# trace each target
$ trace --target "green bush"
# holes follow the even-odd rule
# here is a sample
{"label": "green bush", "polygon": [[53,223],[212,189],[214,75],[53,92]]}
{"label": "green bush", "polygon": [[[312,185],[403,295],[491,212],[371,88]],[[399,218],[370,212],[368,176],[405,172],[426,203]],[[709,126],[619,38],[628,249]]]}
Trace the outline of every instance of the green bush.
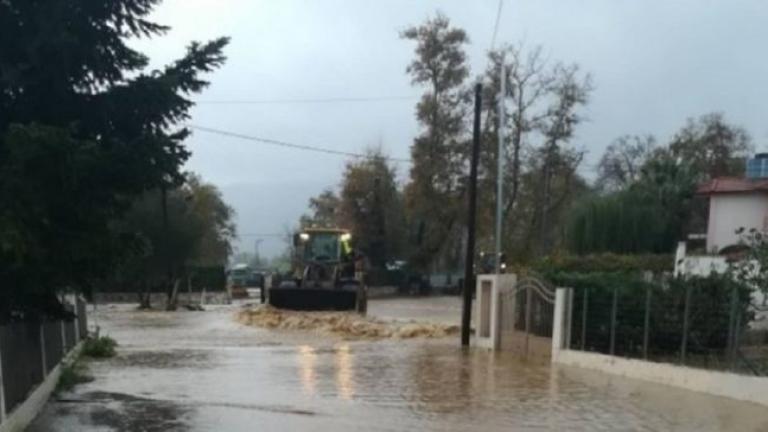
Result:
{"label": "green bush", "polygon": [[670,272],[674,270],[674,255],[668,254],[647,254],[625,255],[610,253],[600,253],[602,254],[551,256],[541,259],[533,264],[533,269],[540,273],[555,272],[584,272],[588,273],[637,272],[650,271],[654,273]]}
{"label": "green bush", "polygon": [[636,188],[607,195],[601,195],[585,199],[575,206],[569,214],[566,226],[566,245],[570,251],[579,254],[610,252],[626,254],[641,253],[663,253],[674,249],[676,243],[681,238],[686,215],[690,212],[688,201],[695,188],[695,184],[690,183],[681,188],[660,188],[656,185],[652,185],[644,191]]}
{"label": "green bush", "polygon": [[681,349],[686,293],[690,291],[688,322],[688,352],[720,355],[726,347],[731,317],[732,298],[735,289],[738,296],[736,311],[741,315],[740,326],[742,331],[752,318],[749,309],[750,288],[733,281],[728,275],[714,274],[704,277],[671,278],[662,282],[650,282],[643,280],[640,274],[620,272],[585,273],[563,272],[549,272],[544,275],[555,285],[574,289],[571,344],[576,347],[581,347],[584,298],[587,298],[587,319],[585,327],[585,349],[609,353],[614,292],[616,293],[616,332],[615,351],[617,355],[640,356],[642,352],[647,295],[650,294],[649,345],[649,354],[660,358],[676,356]]}
{"label": "green bush", "polygon": [[117,342],[109,336],[104,336],[97,338],[90,338],[85,341],[83,348],[82,355],[93,358],[109,358],[116,355]]}
{"label": "green bush", "polygon": [[56,392],[63,392],[68,391],[77,385],[93,381],[94,378],[87,374],[87,368],[82,362],[77,361],[72,364],[63,367],[56,387]]}

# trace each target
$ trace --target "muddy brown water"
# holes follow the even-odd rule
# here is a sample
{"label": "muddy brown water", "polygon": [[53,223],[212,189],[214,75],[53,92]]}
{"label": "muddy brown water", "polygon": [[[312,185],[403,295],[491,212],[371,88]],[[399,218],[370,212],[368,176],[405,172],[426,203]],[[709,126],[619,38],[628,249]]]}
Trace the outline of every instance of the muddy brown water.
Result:
{"label": "muddy brown water", "polygon": [[[89,364],[94,381],[51,399],[29,431],[230,431],[277,430],[390,431],[413,430],[461,431],[768,431],[768,408],[579,369],[525,364],[511,355],[459,349],[457,338],[365,341],[349,341],[326,334],[261,329],[239,325],[233,318],[237,307],[219,307],[203,312],[137,312],[124,307],[102,308],[94,315],[101,329],[121,342],[117,358]],[[458,309],[455,299],[409,299],[372,302],[371,312],[383,318],[450,321]]]}

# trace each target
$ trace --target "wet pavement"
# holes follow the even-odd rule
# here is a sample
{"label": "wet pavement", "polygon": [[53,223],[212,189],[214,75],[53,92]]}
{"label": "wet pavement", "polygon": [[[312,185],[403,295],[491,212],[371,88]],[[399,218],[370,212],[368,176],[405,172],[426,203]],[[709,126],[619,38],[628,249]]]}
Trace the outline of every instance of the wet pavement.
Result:
{"label": "wet pavement", "polygon": [[[275,430],[392,431],[411,430],[468,431],[768,431],[768,411],[763,407],[579,369],[525,364],[511,355],[459,349],[457,338],[404,340],[348,341],[340,337],[293,331],[278,331],[242,326],[232,319],[238,307],[216,307],[204,312],[137,312],[126,306],[102,308],[94,315],[102,331],[120,341],[119,355],[111,360],[89,362],[90,373],[97,379],[52,399],[28,431],[232,431]],[[452,323],[458,320],[458,302],[453,298],[375,300],[370,305],[370,314],[391,319],[416,319]]]}

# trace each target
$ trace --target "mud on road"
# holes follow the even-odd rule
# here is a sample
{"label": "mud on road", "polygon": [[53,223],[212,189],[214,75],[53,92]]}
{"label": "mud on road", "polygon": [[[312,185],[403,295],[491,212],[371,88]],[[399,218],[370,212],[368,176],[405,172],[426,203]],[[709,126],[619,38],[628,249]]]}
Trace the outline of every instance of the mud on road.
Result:
{"label": "mud on road", "polygon": [[242,309],[236,314],[237,320],[241,324],[271,329],[292,330],[299,330],[323,334],[340,336],[346,340],[377,339],[441,338],[459,334],[459,326],[440,323],[434,323],[414,320],[406,321],[385,320],[369,316],[365,317],[353,312],[306,312],[281,310],[265,305],[259,305]]}

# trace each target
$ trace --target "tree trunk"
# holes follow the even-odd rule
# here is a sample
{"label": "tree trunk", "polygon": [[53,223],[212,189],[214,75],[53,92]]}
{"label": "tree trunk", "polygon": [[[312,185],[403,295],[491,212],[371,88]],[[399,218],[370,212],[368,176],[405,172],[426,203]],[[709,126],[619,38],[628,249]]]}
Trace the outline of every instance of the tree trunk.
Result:
{"label": "tree trunk", "polygon": [[175,311],[177,308],[178,290],[180,283],[180,279],[176,278],[173,283],[173,286],[169,294],[166,306],[166,311]]}
{"label": "tree trunk", "polygon": [[151,309],[151,292],[149,288],[149,285],[146,281],[143,285],[143,289],[138,290],[139,309],[142,310]]}

